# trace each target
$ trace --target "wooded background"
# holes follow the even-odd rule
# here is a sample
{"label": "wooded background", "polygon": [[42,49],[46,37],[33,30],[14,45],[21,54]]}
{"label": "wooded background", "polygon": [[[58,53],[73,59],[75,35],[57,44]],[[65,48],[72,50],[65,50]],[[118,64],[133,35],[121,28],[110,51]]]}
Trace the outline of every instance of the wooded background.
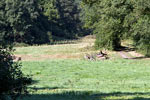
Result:
{"label": "wooded background", "polygon": [[5,40],[9,40],[11,42],[16,42],[30,44],[30,45],[37,44],[42,44],[53,43],[54,41],[68,39],[75,39],[81,36],[84,36],[90,34],[96,34],[96,38],[95,47],[99,49],[100,48],[105,48],[109,49],[114,50],[121,47],[121,41],[125,39],[129,39],[133,40],[134,44],[133,45],[136,49],[144,52],[144,54],[149,55],[150,43],[150,10],[149,12],[150,6],[150,0],[133,0],[135,1],[127,0],[21,0],[23,1],[17,0],[0,0],[0,31],[1,41]]}

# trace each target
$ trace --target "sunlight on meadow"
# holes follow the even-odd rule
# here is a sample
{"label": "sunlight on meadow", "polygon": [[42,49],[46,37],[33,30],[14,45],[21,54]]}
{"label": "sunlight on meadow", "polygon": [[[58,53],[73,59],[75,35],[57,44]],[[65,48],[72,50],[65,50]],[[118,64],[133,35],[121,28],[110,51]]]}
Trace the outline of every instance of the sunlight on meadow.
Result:
{"label": "sunlight on meadow", "polygon": [[[149,59],[124,59],[120,56],[118,52],[111,51],[107,51],[111,59],[106,60],[92,61],[83,59],[84,53],[95,53],[99,51],[92,49],[95,38],[88,37],[82,38],[74,43],[70,44],[62,44],[37,46],[21,47],[17,47],[15,54],[22,57],[22,61],[23,67],[22,69],[24,73],[32,75],[33,80],[33,84],[28,87],[30,91],[31,96],[27,96],[22,99],[25,100],[51,100],[49,99],[56,100],[113,100],[141,100],[141,98],[149,98],[150,96],[148,93],[150,92],[150,64]],[[131,54],[133,57],[132,53]]]}

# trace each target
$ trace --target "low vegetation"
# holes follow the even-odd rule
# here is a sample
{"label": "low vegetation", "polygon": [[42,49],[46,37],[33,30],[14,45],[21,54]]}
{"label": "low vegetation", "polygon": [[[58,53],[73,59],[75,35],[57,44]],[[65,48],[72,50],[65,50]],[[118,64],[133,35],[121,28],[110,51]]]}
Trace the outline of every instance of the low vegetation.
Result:
{"label": "low vegetation", "polygon": [[53,98],[53,100],[60,100],[58,99],[67,100],[71,99],[76,100],[85,100],[86,98],[90,99],[99,100],[106,100],[110,99],[121,100],[129,99],[134,100],[133,98],[150,98],[149,92],[150,92],[149,78],[150,74],[149,66],[150,64],[147,60],[128,60],[122,59],[118,60],[96,61],[74,60],[70,60],[66,59],[68,60],[56,60],[34,61],[24,61],[23,63],[24,67],[23,70],[26,74],[30,74],[34,75],[32,77],[35,82],[33,82],[35,83],[28,88],[32,90],[34,90],[33,91],[29,97],[25,97],[24,100],[48,100]]}
{"label": "low vegetation", "polygon": [[[48,99],[57,100],[114,100],[137,100],[150,99],[150,93],[149,95],[150,89],[149,80],[150,72],[149,68],[150,64],[149,62],[149,58],[145,58],[139,57],[136,59],[126,59],[122,58],[119,52],[107,51],[108,54],[111,59],[105,60],[92,61],[83,59],[83,55],[86,53],[94,53],[98,52],[91,48],[93,43],[95,39],[90,37],[86,37],[76,41],[74,44],[49,45],[41,46],[19,47],[16,48],[16,55],[23,56],[22,61],[23,67],[22,69],[25,74],[31,74],[34,81],[33,84],[28,87],[29,91],[31,91],[29,96],[25,96],[20,100],[50,100]],[[133,50],[125,53],[131,53],[132,56],[136,57],[136,55],[132,55]],[[81,55],[76,57],[71,57],[71,55],[77,55]],[[49,54],[49,58],[45,58],[43,55],[48,56]],[[31,59],[28,55],[29,55],[35,58]],[[64,58],[63,55],[67,55],[68,57]],[[124,45],[128,44],[125,40]],[[57,54],[61,54],[56,57]],[[27,58],[24,58],[26,54]],[[45,52],[48,51],[50,52]]]}
{"label": "low vegetation", "polygon": [[16,100],[16,98],[20,96],[22,94],[26,94],[28,93],[27,89],[27,85],[31,84],[31,80],[33,80],[28,76],[23,74],[22,69],[21,71],[22,64],[20,62],[16,61],[14,61],[12,55],[13,55],[12,53],[13,49],[12,49],[11,45],[6,44],[1,42],[0,45],[0,100],[8,100],[8,99],[12,100]]}

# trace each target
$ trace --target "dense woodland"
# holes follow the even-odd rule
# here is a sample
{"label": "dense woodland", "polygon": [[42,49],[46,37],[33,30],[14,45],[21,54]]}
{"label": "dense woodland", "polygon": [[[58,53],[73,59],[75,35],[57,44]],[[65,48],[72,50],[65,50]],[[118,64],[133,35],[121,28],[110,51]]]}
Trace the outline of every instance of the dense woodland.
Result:
{"label": "dense woodland", "polygon": [[0,30],[3,35],[5,34],[5,39],[8,40],[8,39],[12,41],[13,42],[21,42],[29,44],[42,44],[52,42],[53,40],[62,39],[72,39],[77,37],[78,36],[82,35],[82,27],[81,21],[79,15],[81,10],[80,9],[78,5],[78,3],[73,0],[25,0],[19,1],[21,0],[2,0],[0,3],[0,18],[1,30]]}

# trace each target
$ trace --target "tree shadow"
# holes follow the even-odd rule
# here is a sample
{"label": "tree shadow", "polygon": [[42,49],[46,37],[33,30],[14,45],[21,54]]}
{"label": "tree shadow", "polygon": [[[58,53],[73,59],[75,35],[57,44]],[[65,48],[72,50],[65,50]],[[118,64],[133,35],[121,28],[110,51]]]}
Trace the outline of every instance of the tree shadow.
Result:
{"label": "tree shadow", "polygon": [[115,49],[115,51],[122,51],[126,52],[135,51],[137,49],[135,48],[128,47],[124,46],[122,46],[120,47]]}
{"label": "tree shadow", "polygon": [[130,59],[150,59],[150,57],[143,56],[141,57],[134,57]]}
{"label": "tree shadow", "polygon": [[[106,93],[102,93],[96,92],[98,93],[91,91],[84,91],[80,90],[82,91],[66,91],[55,93],[37,94],[32,94],[28,96],[21,98],[23,99],[17,99],[20,100],[150,100],[150,92],[146,93],[140,92],[120,92]],[[149,98],[144,98],[144,96],[149,96]],[[57,89],[53,89],[55,90],[59,89],[58,87]],[[40,89],[42,89],[41,87]],[[43,89],[45,89],[44,87]],[[112,99],[109,99],[110,98]]]}
{"label": "tree shadow", "polygon": [[[125,46],[121,46],[121,47],[116,49],[115,51],[121,52],[122,51],[127,53],[132,51],[136,51],[136,48],[127,47]],[[141,56],[139,57],[134,57],[124,58],[127,59],[149,59],[150,57],[148,56]]]}
{"label": "tree shadow", "polygon": [[137,60],[146,59],[150,59],[150,57],[142,56],[140,57],[138,57],[126,58],[123,59],[130,59]]}
{"label": "tree shadow", "polygon": [[34,91],[43,90],[52,90],[61,89],[65,89],[62,87],[29,87],[29,89]]}

